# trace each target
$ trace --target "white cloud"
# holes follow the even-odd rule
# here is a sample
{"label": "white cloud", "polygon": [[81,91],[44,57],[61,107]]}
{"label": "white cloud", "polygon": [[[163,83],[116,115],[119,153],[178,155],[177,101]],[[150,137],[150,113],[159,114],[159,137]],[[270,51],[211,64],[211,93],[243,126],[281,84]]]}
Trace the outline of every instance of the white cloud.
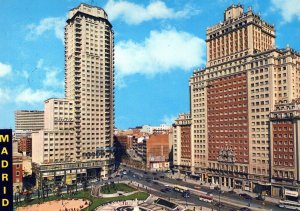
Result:
{"label": "white cloud", "polygon": [[279,10],[280,13],[284,20],[284,22],[289,22],[293,20],[293,18],[297,18],[300,22],[300,0],[271,0],[272,6],[274,8],[271,8],[275,11]]}
{"label": "white cloud", "polygon": [[30,31],[27,35],[27,39],[35,39],[40,36],[49,31],[54,31],[56,37],[62,41],[63,43],[64,39],[64,31],[65,21],[65,17],[49,17],[41,20],[40,21],[38,24],[31,24],[27,26]]}
{"label": "white cloud", "polygon": [[50,86],[55,87],[63,87],[64,83],[64,81],[63,80],[59,80],[58,76],[59,72],[57,69],[53,68],[45,68],[46,72],[46,77],[43,81],[43,85],[45,86],[52,87]]}
{"label": "white cloud", "polygon": [[151,1],[147,6],[141,5],[126,1],[121,0],[119,1],[109,0],[104,8],[108,14],[110,20],[120,19],[128,24],[139,24],[145,21],[148,21],[152,19],[170,19],[187,17],[196,14],[200,12],[196,10],[193,10],[190,6],[186,5],[183,10],[175,11],[171,8],[168,8],[164,2],[159,0],[155,1]]}
{"label": "white cloud", "polygon": [[3,77],[9,74],[10,72],[11,74],[12,69],[11,65],[2,63],[0,61],[0,77]]}
{"label": "white cloud", "polygon": [[175,121],[176,117],[177,118],[176,114],[175,116],[172,116],[164,115],[163,119],[161,120],[163,124],[170,125],[172,125]]}
{"label": "white cloud", "polygon": [[5,103],[11,99],[11,93],[9,89],[5,88],[0,88],[0,97],[1,101],[0,99],[0,104],[3,103]]}
{"label": "white cloud", "polygon": [[60,95],[61,94],[48,90],[44,90],[40,89],[36,90],[32,90],[31,88],[27,88],[23,90],[16,96],[16,102],[27,103],[32,104],[36,103],[40,103],[49,98],[54,97],[59,97]]}
{"label": "white cloud", "polygon": [[115,49],[116,74],[117,86],[119,81],[123,82],[123,77],[134,74],[141,74],[151,76],[160,73],[168,72],[175,69],[191,70],[193,67],[205,64],[205,41],[189,33],[170,29],[171,30],[155,31],[151,31],[150,36],[140,43],[137,43],[130,40],[128,41],[122,41],[116,44]]}
{"label": "white cloud", "polygon": [[44,60],[42,59],[40,59],[37,61],[36,68],[41,68],[43,66],[44,62]]}
{"label": "white cloud", "polygon": [[[25,79],[28,79],[29,78],[29,74],[28,71],[24,70],[20,71],[16,71],[17,74],[13,77],[21,77]],[[16,80],[16,78],[13,79]]]}

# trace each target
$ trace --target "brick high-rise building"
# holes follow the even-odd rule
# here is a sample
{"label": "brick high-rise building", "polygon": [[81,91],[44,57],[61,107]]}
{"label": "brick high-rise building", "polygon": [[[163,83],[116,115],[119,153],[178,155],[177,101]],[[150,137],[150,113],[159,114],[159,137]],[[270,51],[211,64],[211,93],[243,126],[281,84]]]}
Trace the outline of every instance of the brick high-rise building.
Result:
{"label": "brick high-rise building", "polygon": [[18,142],[18,152],[21,153],[25,153],[27,155],[31,156],[32,154],[32,138],[26,137],[21,137],[19,141]]}
{"label": "brick high-rise building", "polygon": [[[252,190],[266,194],[270,194],[274,180],[270,179],[276,168],[270,167],[270,157],[274,153],[269,151],[273,140],[270,139],[270,112],[274,111],[276,107],[289,103],[300,97],[300,54],[288,47],[284,49],[276,49],[275,44],[275,27],[265,21],[250,8],[245,12],[241,5],[233,5],[224,11],[224,21],[208,28],[206,33],[207,53],[207,62],[206,67],[195,71],[190,79],[191,125],[191,132],[192,158],[190,168],[192,173],[199,175],[201,179],[216,185]],[[291,188],[291,183],[284,183],[286,189]],[[294,176],[292,181],[300,183],[299,179]],[[280,176],[284,179],[285,172],[281,172]],[[291,172],[286,175],[292,176]]]}
{"label": "brick high-rise building", "polygon": [[33,160],[40,181],[44,178],[53,179],[54,181],[61,180],[66,183],[74,183],[83,177],[94,178],[106,177],[110,172],[113,156],[112,151],[114,123],[114,35],[111,24],[105,11],[101,8],[85,4],[81,4],[76,8],[70,10],[65,30],[65,99],[50,99],[45,101],[45,128],[37,133],[33,134]]}

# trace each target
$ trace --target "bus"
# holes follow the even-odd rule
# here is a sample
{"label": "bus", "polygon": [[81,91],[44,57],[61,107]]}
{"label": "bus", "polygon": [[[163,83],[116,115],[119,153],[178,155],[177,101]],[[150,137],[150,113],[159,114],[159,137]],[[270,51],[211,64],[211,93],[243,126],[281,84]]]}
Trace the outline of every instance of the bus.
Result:
{"label": "bus", "polygon": [[210,203],[214,202],[213,201],[213,195],[203,191],[197,191],[197,195],[199,196],[199,200],[202,201]]}
{"label": "bus", "polygon": [[295,201],[284,200],[280,200],[279,205],[280,208],[284,208],[294,210],[300,210],[300,203]]}
{"label": "bus", "polygon": [[174,190],[181,193],[188,192],[189,192],[189,189],[185,187],[177,185],[173,187]]}

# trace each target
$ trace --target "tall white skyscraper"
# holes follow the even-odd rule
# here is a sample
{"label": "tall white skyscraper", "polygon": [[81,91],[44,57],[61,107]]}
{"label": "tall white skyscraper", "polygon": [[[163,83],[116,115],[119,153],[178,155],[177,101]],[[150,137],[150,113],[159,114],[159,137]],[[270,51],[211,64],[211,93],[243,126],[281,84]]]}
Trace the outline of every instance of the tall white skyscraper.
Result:
{"label": "tall white skyscraper", "polygon": [[45,101],[45,129],[33,134],[33,141],[38,144],[33,145],[33,162],[35,162],[35,170],[39,177],[40,181],[46,177],[56,181],[60,180],[66,183],[73,183],[80,180],[84,177],[91,178],[98,178],[107,176],[111,170],[113,158],[112,151],[114,119],[114,42],[112,26],[108,20],[106,12],[101,8],[85,4],[81,4],[70,11],[65,29],[65,99],[49,99]]}

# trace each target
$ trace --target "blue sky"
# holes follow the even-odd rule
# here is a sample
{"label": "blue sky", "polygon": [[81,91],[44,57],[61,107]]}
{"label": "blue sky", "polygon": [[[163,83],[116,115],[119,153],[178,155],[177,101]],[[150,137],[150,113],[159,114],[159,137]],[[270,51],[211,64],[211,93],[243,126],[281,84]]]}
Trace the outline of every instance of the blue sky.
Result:
{"label": "blue sky", "polygon": [[[188,81],[194,69],[205,66],[206,55],[205,38],[206,28],[223,20],[223,11],[232,4],[240,2],[246,9],[250,6],[268,22],[275,24],[277,38],[276,42],[277,48],[283,48],[288,44],[296,50],[300,51],[300,0],[242,0],[238,1],[232,0],[175,0],[149,0],[142,1],[132,0],[93,0],[94,4],[103,8],[107,11],[115,33],[115,63],[116,67],[115,120],[117,128],[127,128],[145,124],[156,125],[164,123],[170,124],[179,113],[189,111],[189,100]],[[1,0],[0,65],[0,128],[14,128],[14,111],[20,109],[43,109],[43,101],[50,97],[64,97],[64,59],[63,30],[68,10],[79,5],[81,1],[75,0],[29,0]],[[82,1],[87,3],[91,3],[91,1]]]}

